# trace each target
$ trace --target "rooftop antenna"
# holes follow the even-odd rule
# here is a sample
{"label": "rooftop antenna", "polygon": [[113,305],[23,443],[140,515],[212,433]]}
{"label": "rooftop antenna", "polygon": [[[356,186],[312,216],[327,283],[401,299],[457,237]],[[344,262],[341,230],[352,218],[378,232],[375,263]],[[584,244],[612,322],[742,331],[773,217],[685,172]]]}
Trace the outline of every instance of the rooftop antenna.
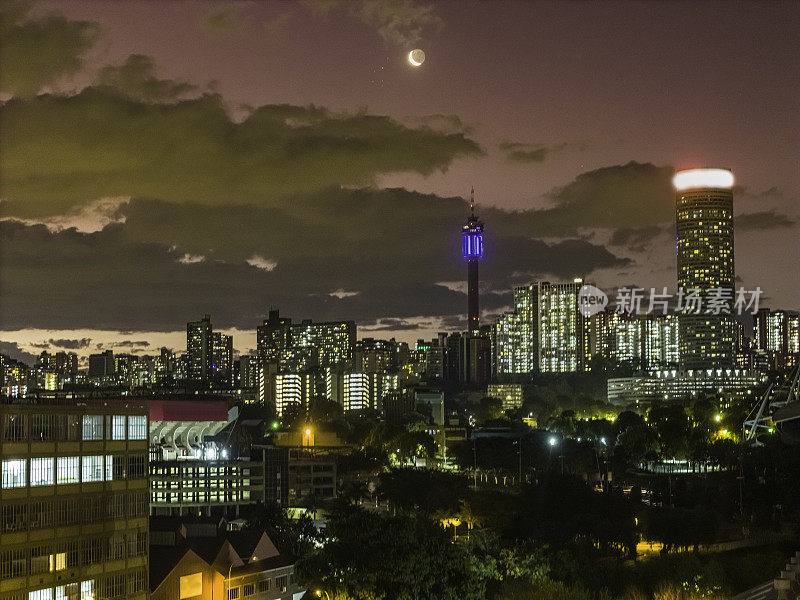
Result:
{"label": "rooftop antenna", "polygon": [[474,186],[471,187],[470,200],[470,210],[471,216],[474,216]]}

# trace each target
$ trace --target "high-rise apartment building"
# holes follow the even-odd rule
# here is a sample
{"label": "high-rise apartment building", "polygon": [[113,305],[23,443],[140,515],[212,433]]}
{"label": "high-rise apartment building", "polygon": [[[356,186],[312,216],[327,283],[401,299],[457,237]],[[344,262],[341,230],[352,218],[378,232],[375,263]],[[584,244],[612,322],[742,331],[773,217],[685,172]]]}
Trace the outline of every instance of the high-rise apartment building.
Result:
{"label": "high-rise apartment building", "polygon": [[677,316],[672,314],[660,315],[649,316],[643,320],[644,360],[644,366],[649,369],[675,369],[679,364],[679,321]]}
{"label": "high-rise apartment building", "polygon": [[356,341],[356,326],[354,321],[315,322],[306,319],[299,324],[292,324],[291,319],[280,318],[278,310],[271,310],[268,318],[257,330],[257,347],[259,357],[267,362],[277,363],[279,370],[286,372],[299,372],[317,367],[321,369],[333,367],[347,369],[352,368]]}
{"label": "high-rise apartment building", "polygon": [[495,322],[492,334],[493,371],[497,374],[528,374],[538,368],[538,331],[539,327],[538,284],[534,283],[515,287],[513,294],[514,310],[499,317]]}
{"label": "high-rise apartment building", "polygon": [[586,370],[589,366],[590,352],[587,318],[578,309],[578,293],[584,284],[581,278],[569,283],[534,282],[514,289],[514,311],[501,316],[495,321],[492,342],[493,365],[497,374],[528,374],[537,370],[544,372],[570,372]]}
{"label": "high-rise apartment building", "polygon": [[580,312],[578,304],[578,294],[583,284],[583,279],[577,278],[571,283],[552,284],[547,282],[539,283],[538,295],[539,319],[538,343],[539,349],[539,371],[557,373],[582,371],[588,369],[588,339],[586,327],[586,317]]}
{"label": "high-rise apartment building", "polygon": [[798,331],[800,327],[800,318],[797,313],[780,310],[771,310],[767,308],[761,308],[754,317],[753,325],[754,331],[753,343],[755,349],[764,351],[791,354],[800,352],[800,339],[798,339]]}
{"label": "high-rise apartment building", "polygon": [[216,382],[230,385],[232,383],[233,365],[233,337],[219,332],[212,332],[212,353],[211,376]]}
{"label": "high-rise apartment building", "polygon": [[115,371],[114,351],[109,350],[98,354],[91,354],[89,357],[89,377],[109,377],[114,375]]}
{"label": "high-rise apartment building", "polygon": [[197,381],[207,381],[211,375],[213,351],[213,332],[210,315],[205,315],[201,320],[187,323],[187,352],[186,350],[188,378]]}
{"label": "high-rise apartment building", "polygon": [[789,370],[795,367],[800,361],[800,314],[793,312],[761,308],[754,317],[753,326],[753,344],[750,356],[744,355],[748,363],[762,362],[764,369]]}
{"label": "high-rise apartment building", "polygon": [[242,355],[239,360],[239,375],[238,384],[241,389],[249,389],[256,388],[258,383],[258,359],[256,356],[248,355]]}
{"label": "high-rise apartment building", "polygon": [[0,597],[9,600],[48,600],[143,599],[148,598],[148,416],[144,408],[85,406],[0,405],[0,434],[2,527],[0,531]]}
{"label": "high-rise apartment building", "polygon": [[[677,193],[676,210],[677,276],[679,289],[686,295],[695,289],[702,302],[698,310],[684,310],[680,316],[680,357],[682,369],[702,369],[731,367],[734,363],[735,322],[732,314],[735,276],[734,260],[733,175],[729,170],[716,168],[678,171],[673,180]],[[718,311],[713,307],[720,304],[720,300],[728,302],[728,313]]]}
{"label": "high-rise apartment building", "polygon": [[274,375],[274,382],[275,396],[274,400],[276,411],[279,416],[283,414],[286,409],[293,405],[300,406],[304,406],[303,381],[303,375],[295,373],[288,373]]}

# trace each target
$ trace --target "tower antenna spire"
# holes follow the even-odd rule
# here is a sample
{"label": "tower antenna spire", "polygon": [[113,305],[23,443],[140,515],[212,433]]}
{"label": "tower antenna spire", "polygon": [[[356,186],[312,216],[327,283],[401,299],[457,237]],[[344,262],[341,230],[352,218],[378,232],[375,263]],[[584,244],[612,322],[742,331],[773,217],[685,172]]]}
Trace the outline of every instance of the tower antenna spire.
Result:
{"label": "tower antenna spire", "polygon": [[474,186],[471,186],[470,201],[470,212],[473,217],[474,215]]}

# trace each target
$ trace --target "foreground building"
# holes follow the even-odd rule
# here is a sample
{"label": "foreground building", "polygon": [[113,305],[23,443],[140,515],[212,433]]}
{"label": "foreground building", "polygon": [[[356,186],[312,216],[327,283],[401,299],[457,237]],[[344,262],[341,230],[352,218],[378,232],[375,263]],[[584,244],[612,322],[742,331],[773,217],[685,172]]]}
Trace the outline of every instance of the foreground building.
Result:
{"label": "foreground building", "polygon": [[264,457],[259,453],[240,456],[237,446],[231,443],[227,435],[224,443],[217,439],[223,431],[228,432],[237,425],[238,409],[229,410],[227,401],[207,398],[202,400],[154,400],[146,401],[150,416],[150,515],[183,515],[239,514],[243,506],[264,501]]}
{"label": "foreground building", "polygon": [[148,417],[144,408],[91,406],[0,405],[2,472],[0,550],[0,596],[5,600],[46,600],[145,599],[148,595],[148,457],[147,453]]}
{"label": "foreground building", "polygon": [[155,518],[150,526],[153,533],[152,558],[150,571],[151,595],[152,600],[179,600],[191,598],[201,600],[227,599],[232,600],[299,600],[305,592],[296,585],[294,578],[294,561],[289,557],[281,555],[265,533],[254,531],[228,531],[224,519],[216,523],[210,521],[188,522],[167,518]]}

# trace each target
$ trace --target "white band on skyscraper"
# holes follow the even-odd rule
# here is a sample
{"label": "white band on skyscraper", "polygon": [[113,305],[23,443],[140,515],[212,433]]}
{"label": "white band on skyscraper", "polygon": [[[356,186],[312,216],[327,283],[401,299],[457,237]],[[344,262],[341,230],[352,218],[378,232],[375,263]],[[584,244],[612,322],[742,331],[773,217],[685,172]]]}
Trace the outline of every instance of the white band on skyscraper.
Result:
{"label": "white band on skyscraper", "polygon": [[702,169],[695,169],[685,170],[677,172],[673,179],[673,184],[678,191],[695,188],[720,188],[727,189],[732,188],[734,181],[732,173],[728,169],[710,168],[704,168]]}

